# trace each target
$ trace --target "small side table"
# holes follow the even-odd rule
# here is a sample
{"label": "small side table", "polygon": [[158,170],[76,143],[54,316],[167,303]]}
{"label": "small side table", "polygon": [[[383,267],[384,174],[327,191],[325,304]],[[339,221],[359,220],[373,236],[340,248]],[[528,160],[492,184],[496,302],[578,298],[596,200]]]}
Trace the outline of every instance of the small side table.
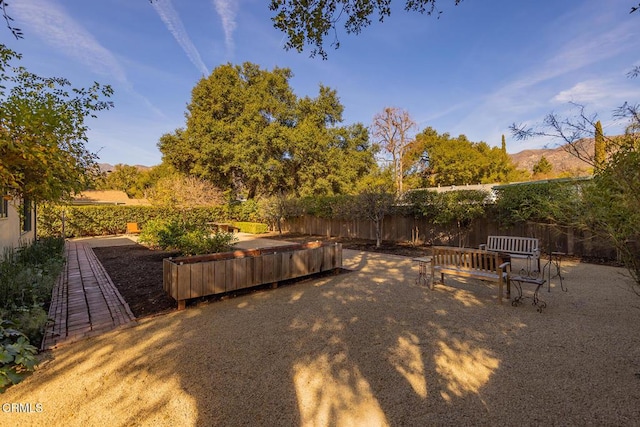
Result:
{"label": "small side table", "polygon": [[416,284],[420,284],[429,285],[430,283],[430,275],[429,266],[432,260],[432,256],[427,256],[425,257],[421,257],[413,258],[412,261],[417,262],[419,271],[416,280]]}
{"label": "small side table", "polygon": [[[561,289],[566,292],[563,283],[563,277],[561,273],[561,265],[562,257],[567,254],[564,252],[554,251],[549,254],[549,259],[545,265],[543,269],[543,278],[544,276],[544,269],[548,268],[547,276],[548,278],[548,292],[551,292],[551,279],[558,277],[560,281]],[[555,267],[555,273],[552,277],[551,271],[552,267]]]}
{"label": "small side table", "polygon": [[520,304],[525,297],[523,296],[522,285],[524,283],[528,283],[536,285],[536,288],[533,294],[533,301],[532,305],[536,306],[538,312],[542,313],[542,309],[546,308],[546,302],[540,299],[538,295],[539,289],[542,287],[546,280],[544,279],[539,279],[528,276],[512,276],[510,279],[514,284],[518,292],[518,296],[512,300],[512,305],[515,306]]}

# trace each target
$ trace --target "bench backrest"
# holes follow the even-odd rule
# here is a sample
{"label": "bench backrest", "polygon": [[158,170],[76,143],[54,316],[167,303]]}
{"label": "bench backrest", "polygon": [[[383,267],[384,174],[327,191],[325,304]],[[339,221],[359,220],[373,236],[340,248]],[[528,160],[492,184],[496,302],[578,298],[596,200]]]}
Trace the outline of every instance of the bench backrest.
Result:
{"label": "bench backrest", "polygon": [[498,253],[476,249],[447,247],[439,246],[433,246],[432,251],[433,255],[432,260],[433,264],[439,266],[450,266],[459,269],[489,271],[497,274],[502,261]]}
{"label": "bench backrest", "polygon": [[538,243],[538,238],[531,238],[511,236],[489,236],[486,247],[487,251],[493,251],[509,253],[513,254],[534,255],[539,252]]}

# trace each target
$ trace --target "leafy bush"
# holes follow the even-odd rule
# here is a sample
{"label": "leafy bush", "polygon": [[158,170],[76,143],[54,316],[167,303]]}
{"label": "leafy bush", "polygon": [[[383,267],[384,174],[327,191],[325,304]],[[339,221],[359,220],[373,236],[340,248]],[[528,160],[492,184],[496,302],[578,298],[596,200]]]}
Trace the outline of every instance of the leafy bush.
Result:
{"label": "leafy bush", "polygon": [[0,318],[10,318],[16,329],[23,333],[28,338],[30,342],[37,343],[43,342],[42,341],[46,324],[49,319],[47,313],[41,304],[35,304],[29,307],[21,307],[7,314],[1,313]]}
{"label": "leafy bush", "polygon": [[567,225],[574,223],[581,210],[581,181],[568,179],[564,181],[540,182],[527,183],[497,188],[498,197],[495,207],[498,220],[504,225],[510,225],[529,221],[534,222]]}
{"label": "leafy bush", "polygon": [[235,240],[235,237],[230,233],[219,231],[212,233],[208,233],[206,230],[200,229],[189,231],[180,236],[178,243],[178,248],[182,253],[184,255],[196,255],[223,252],[228,251]]}
{"label": "leafy bush", "polygon": [[16,250],[6,249],[0,261],[0,314],[2,318],[11,320],[33,342],[39,341],[42,337],[47,317],[44,308],[45,303],[50,300],[53,287],[64,265],[64,240],[60,238],[48,239],[44,238],[31,245],[20,248]]}
{"label": "leafy bush", "polygon": [[37,354],[37,348],[30,344],[29,340],[24,334],[17,330],[9,327],[13,324],[6,320],[0,320],[0,392],[4,392],[7,386],[19,383],[27,373],[33,371],[37,363],[35,355]]}
{"label": "leafy bush", "polygon": [[178,250],[184,255],[195,255],[227,251],[235,240],[233,234],[220,231],[212,232],[209,227],[203,224],[197,224],[174,220],[168,221],[155,220],[149,222],[147,226],[143,229],[139,237],[139,241],[164,250]]}
{"label": "leafy bush", "polygon": [[153,248],[159,248],[162,246],[160,244],[161,234],[166,228],[166,221],[155,219],[147,222],[141,231],[138,237],[138,242],[144,243]]}

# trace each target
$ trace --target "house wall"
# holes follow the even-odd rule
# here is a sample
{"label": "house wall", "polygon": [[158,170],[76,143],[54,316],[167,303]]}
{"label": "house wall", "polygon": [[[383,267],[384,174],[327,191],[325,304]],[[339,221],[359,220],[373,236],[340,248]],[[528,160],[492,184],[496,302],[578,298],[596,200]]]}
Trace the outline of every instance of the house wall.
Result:
{"label": "house wall", "polygon": [[[20,201],[14,199],[7,202],[7,217],[0,217],[0,252],[0,256],[4,252],[5,248],[15,248],[33,241],[35,236],[35,213],[32,209],[31,222],[31,230],[26,232],[22,231],[22,225],[19,211],[20,207]],[[0,203],[2,203],[2,199],[0,199]]]}

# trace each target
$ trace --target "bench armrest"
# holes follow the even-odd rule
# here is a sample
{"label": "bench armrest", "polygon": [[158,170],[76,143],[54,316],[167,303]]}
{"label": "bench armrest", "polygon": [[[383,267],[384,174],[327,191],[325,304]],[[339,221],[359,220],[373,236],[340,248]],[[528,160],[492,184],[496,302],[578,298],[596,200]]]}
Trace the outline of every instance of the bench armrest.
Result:
{"label": "bench armrest", "polygon": [[497,267],[504,270],[507,269],[508,266],[510,271],[510,262],[505,262],[500,265]]}
{"label": "bench armrest", "polygon": [[480,250],[485,250],[487,245],[485,244],[480,244],[479,247]]}

